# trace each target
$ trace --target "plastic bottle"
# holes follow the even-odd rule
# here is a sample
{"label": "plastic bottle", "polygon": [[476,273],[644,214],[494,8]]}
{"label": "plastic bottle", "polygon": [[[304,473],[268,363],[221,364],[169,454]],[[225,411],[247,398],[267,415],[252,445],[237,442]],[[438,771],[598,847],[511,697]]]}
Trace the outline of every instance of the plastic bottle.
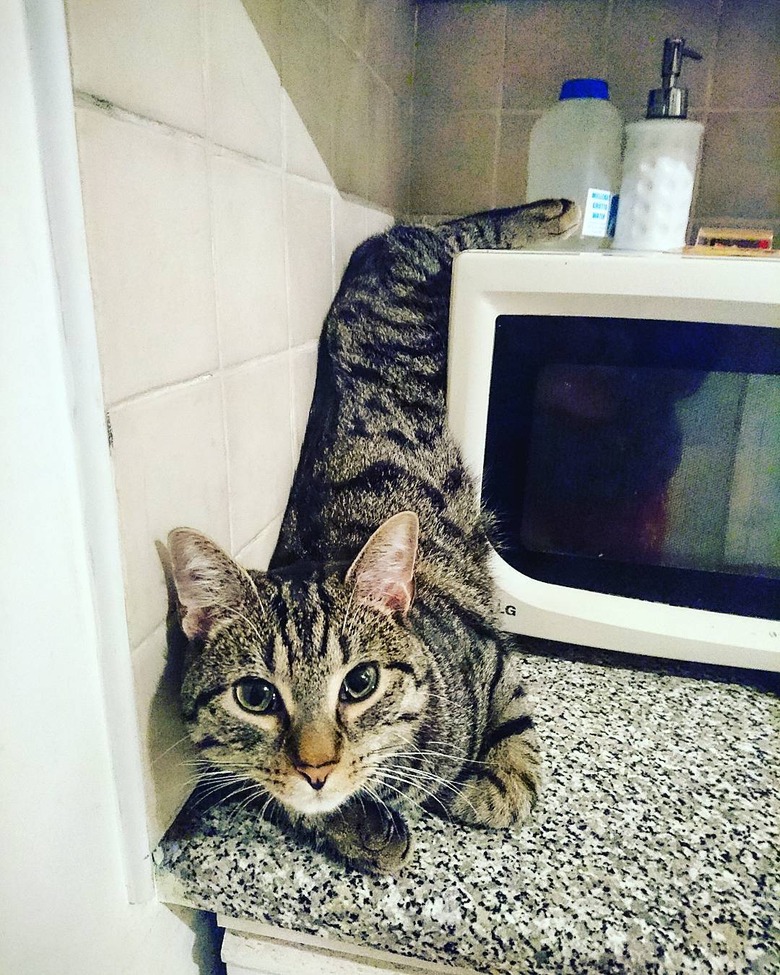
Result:
{"label": "plastic bottle", "polygon": [[581,231],[564,241],[551,242],[551,246],[567,249],[588,250],[609,246],[612,226],[613,197],[619,187],[621,172],[622,118],[610,101],[607,82],[601,79],[568,79],[562,86],[558,103],[542,115],[533,126],[530,138],[526,197],[528,201],[552,197],[571,198],[580,205],[583,216]]}
{"label": "plastic bottle", "polygon": [[649,92],[646,120],[631,123],[626,126],[627,141],[614,242],[614,247],[619,249],[664,251],[681,249],[684,245],[703,130],[703,124],[687,119],[688,90],[677,85],[684,56],[700,60],[702,55],[685,47],[685,38],[666,38],[662,70],[662,87]]}

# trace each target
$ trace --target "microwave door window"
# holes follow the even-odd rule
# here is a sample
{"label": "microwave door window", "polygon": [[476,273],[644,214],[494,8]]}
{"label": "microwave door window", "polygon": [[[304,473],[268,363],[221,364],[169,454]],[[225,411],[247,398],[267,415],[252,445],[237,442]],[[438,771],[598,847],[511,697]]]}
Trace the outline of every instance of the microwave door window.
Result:
{"label": "microwave door window", "polygon": [[524,545],[531,550],[643,563],[664,561],[669,520],[668,486],[682,463],[683,435],[676,407],[679,401],[701,387],[706,374],[613,367],[553,365],[541,370],[534,399],[530,452],[523,508],[521,537]]}
{"label": "microwave door window", "polygon": [[[587,343],[588,319],[578,324],[572,362],[545,318],[545,341],[539,342],[527,328],[498,330],[486,444],[483,502],[496,514],[498,550],[511,565],[534,578],[574,587],[715,610],[776,618],[780,603],[780,375],[744,369],[778,357],[778,330],[760,328],[749,331],[767,333],[767,356],[729,356],[729,342],[743,348],[731,326],[718,326],[717,341],[701,341],[701,356],[689,341],[684,369],[675,365],[673,333],[667,340],[662,330],[690,328],[689,323],[628,323],[621,334],[618,322],[596,327],[591,345]],[[526,362],[521,375],[501,363]],[[506,337],[523,346],[506,349]]]}

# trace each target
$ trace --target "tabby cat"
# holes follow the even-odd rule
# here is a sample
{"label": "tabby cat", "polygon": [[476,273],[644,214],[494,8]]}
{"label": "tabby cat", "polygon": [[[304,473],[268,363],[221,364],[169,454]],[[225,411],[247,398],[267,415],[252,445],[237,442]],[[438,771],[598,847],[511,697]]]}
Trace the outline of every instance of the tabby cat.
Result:
{"label": "tabby cat", "polygon": [[572,232],[580,219],[574,203],[550,200],[460,219],[432,228],[397,226],[356,248],[324,325],[312,410],[278,545],[268,573],[243,569],[206,537],[185,527],[172,531],[168,542],[182,628],[189,641],[181,697],[190,734],[212,772],[248,783],[277,806],[290,825],[343,861],[369,872],[393,872],[408,859],[411,843],[404,812],[418,805],[467,823],[504,828],[528,815],[540,786],[537,738],[506,638],[495,628],[484,519],[458,451],[444,424],[449,292],[453,257],[464,248],[514,248]]}

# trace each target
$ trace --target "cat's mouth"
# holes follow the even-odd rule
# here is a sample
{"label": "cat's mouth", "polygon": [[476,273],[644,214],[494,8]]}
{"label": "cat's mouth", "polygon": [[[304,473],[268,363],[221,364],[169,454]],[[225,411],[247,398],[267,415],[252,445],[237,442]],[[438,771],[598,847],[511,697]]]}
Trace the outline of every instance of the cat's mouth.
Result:
{"label": "cat's mouth", "polygon": [[295,772],[288,780],[284,795],[279,797],[284,804],[296,812],[306,815],[322,814],[335,810],[347,800],[356,791],[355,787],[344,781],[345,775],[339,770],[334,770],[324,783],[316,788],[304,777]]}

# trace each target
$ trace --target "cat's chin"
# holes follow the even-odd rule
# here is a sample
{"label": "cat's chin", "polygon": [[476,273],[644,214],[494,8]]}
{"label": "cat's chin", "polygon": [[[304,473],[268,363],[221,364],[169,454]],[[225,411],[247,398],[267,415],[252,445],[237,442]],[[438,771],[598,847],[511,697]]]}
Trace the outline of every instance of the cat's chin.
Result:
{"label": "cat's chin", "polygon": [[312,791],[311,796],[297,796],[285,799],[283,803],[289,810],[299,815],[308,816],[314,816],[331,812],[343,804],[350,797],[340,792],[334,792],[330,794],[325,794],[321,791],[317,792]]}

